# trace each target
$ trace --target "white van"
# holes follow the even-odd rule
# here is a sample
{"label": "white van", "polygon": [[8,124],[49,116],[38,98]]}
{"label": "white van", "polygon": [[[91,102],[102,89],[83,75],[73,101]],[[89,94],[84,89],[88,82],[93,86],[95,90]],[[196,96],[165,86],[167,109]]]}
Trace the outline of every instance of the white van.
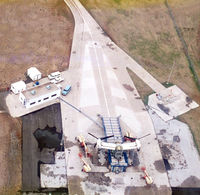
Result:
{"label": "white van", "polygon": [[61,77],[61,73],[58,71],[56,72],[54,72],[48,75],[48,77],[50,80],[54,79],[58,77]]}

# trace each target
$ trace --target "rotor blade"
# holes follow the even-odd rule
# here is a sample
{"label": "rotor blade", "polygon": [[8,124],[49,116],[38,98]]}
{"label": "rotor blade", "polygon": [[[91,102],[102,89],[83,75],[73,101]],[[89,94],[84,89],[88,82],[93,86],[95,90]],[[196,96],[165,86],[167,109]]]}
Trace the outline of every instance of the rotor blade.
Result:
{"label": "rotor blade", "polygon": [[113,135],[109,136],[108,136],[100,138],[102,140],[113,137],[115,136]]}
{"label": "rotor blade", "polygon": [[137,139],[141,139],[152,134],[149,134],[151,133],[147,134]]}
{"label": "rotor blade", "polygon": [[99,138],[94,135],[90,133],[88,133],[88,134],[97,139]]}
{"label": "rotor blade", "polygon": [[95,149],[97,144],[97,143],[95,143],[94,146]]}
{"label": "rotor blade", "polygon": [[133,141],[134,141],[138,138],[128,137],[130,136],[124,136],[124,138],[127,138]]}
{"label": "rotor blade", "polygon": [[89,142],[85,142],[86,145],[94,145],[94,144]]}

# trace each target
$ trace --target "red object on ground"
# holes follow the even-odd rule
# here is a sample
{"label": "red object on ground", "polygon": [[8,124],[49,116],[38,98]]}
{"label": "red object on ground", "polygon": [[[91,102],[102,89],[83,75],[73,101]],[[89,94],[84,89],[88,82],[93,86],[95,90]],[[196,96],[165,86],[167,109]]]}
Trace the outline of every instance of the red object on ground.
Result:
{"label": "red object on ground", "polygon": [[78,154],[80,158],[82,158],[82,154],[80,153]]}
{"label": "red object on ground", "polygon": [[147,169],[145,167],[141,167],[141,170],[144,171]]}
{"label": "red object on ground", "polygon": [[87,152],[87,157],[90,157],[88,158],[92,157],[92,154]]}

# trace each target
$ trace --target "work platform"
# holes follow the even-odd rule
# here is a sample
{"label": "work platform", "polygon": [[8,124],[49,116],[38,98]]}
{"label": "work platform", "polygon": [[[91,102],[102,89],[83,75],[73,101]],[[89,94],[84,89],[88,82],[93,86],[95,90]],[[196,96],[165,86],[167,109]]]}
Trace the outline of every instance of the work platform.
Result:
{"label": "work platform", "polygon": [[101,117],[102,122],[104,129],[105,136],[112,136],[113,134],[113,137],[107,138],[106,141],[112,143],[123,143],[123,137],[121,128],[120,124],[119,117]]}

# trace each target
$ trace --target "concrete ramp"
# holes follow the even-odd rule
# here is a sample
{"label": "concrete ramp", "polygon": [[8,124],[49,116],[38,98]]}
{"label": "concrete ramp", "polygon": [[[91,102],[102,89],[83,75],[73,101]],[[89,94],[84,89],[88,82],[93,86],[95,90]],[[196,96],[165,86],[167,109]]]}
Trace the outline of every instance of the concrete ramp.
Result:
{"label": "concrete ramp", "polygon": [[149,99],[148,104],[151,110],[155,111],[164,121],[167,121],[172,119],[178,116],[187,112],[192,109],[197,108],[199,105],[188,96],[179,88],[175,85],[160,91],[160,93],[155,93],[149,96]]}

